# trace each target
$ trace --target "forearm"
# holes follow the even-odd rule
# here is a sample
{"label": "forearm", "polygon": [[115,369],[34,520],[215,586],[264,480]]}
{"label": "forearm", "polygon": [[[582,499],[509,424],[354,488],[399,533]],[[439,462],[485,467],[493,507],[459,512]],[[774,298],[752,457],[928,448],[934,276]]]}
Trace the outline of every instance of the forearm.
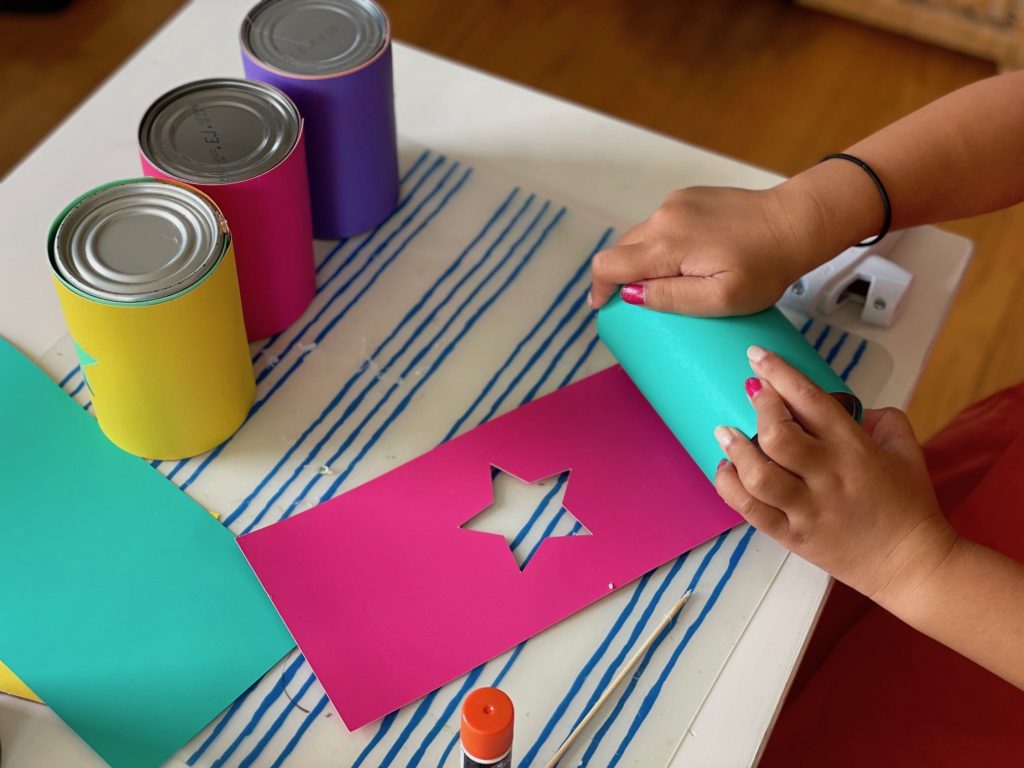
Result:
{"label": "forearm", "polygon": [[969,658],[1017,687],[1024,689],[1024,565],[980,544],[964,539],[959,539],[939,565],[913,577],[904,579],[902,585],[880,598],[880,604],[915,628]]}
{"label": "forearm", "polygon": [[[847,151],[868,162],[886,185],[893,209],[893,229],[971,216],[1009,206],[1024,199],[1024,71],[976,82],[937,100],[853,145]],[[809,231],[811,257],[818,261],[878,232],[884,216],[878,190],[863,171],[847,161],[835,160],[814,166],[778,187]]]}

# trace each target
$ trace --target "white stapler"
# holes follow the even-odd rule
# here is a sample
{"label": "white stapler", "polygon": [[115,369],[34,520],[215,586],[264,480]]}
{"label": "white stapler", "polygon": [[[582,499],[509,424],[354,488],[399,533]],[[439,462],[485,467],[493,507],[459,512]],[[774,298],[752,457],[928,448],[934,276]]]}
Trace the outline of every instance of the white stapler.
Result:
{"label": "white stapler", "polygon": [[901,232],[890,232],[880,243],[865,247],[852,247],[802,277],[788,288],[779,303],[807,313],[831,314],[848,301],[862,303],[861,319],[866,323],[879,326],[889,326],[897,319],[913,278],[912,274],[884,257],[900,237]]}

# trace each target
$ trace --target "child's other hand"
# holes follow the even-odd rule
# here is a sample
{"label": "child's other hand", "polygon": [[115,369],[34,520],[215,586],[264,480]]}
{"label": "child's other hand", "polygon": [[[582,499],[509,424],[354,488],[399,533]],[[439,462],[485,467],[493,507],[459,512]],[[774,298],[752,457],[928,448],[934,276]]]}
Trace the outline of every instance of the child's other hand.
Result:
{"label": "child's other hand", "polygon": [[862,429],[836,401],[777,356],[753,346],[748,353],[757,378],[748,380],[747,390],[757,414],[757,447],[735,428],[721,427],[715,432],[729,460],[720,466],[714,482],[721,497],[749,522],[801,556],[892,611],[953,551],[957,537],[938,507],[920,448],[905,414],[893,408],[866,412]]}
{"label": "child's other hand", "polygon": [[789,285],[827,256],[829,246],[817,241],[812,233],[821,230],[811,198],[783,186],[759,191],[732,188],[694,187],[672,192],[650,218],[629,230],[614,246],[596,254],[592,261],[591,305],[596,309],[604,305],[622,284],[622,298],[654,309],[693,315],[719,316],[754,313],[775,303]]}

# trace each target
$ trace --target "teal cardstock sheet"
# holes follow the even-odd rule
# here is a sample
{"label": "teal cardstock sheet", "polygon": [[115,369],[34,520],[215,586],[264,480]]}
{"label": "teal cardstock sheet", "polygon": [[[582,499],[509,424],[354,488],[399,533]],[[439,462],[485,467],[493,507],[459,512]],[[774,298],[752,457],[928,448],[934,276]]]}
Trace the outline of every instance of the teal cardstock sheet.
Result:
{"label": "teal cardstock sheet", "polygon": [[294,647],[291,637],[227,529],[144,460],[123,452],[104,437],[95,420],[8,342],[0,339],[0,434],[2,438],[0,525],[0,658],[112,767],[125,768],[159,766]]}

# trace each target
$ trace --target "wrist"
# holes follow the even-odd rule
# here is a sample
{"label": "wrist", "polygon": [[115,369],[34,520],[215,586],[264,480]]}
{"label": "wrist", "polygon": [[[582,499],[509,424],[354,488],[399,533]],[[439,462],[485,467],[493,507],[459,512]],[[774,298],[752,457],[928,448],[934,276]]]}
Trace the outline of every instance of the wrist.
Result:
{"label": "wrist", "polygon": [[928,596],[942,591],[941,585],[944,575],[971,543],[957,534],[939,512],[924,520],[899,542],[886,559],[883,570],[881,585],[874,593],[867,595],[875,602],[906,621],[910,621],[916,612],[928,609],[922,605],[931,601]]}
{"label": "wrist", "polygon": [[884,219],[884,208],[878,189],[865,171],[854,164],[843,160],[832,159],[813,166],[782,183],[776,188],[788,207],[801,219],[804,230],[808,233],[802,258],[806,267],[801,274],[829,260],[847,248],[878,234]]}

